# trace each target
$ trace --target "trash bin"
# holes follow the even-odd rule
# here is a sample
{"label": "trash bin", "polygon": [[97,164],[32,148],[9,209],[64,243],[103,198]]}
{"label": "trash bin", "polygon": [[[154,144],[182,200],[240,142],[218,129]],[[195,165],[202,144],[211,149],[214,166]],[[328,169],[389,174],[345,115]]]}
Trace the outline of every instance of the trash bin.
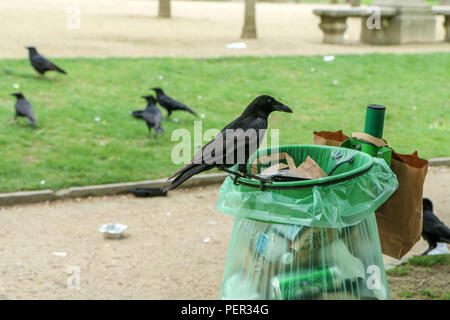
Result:
{"label": "trash bin", "polygon": [[[296,145],[260,150],[249,160],[247,167],[258,156],[284,152],[292,156],[297,166],[309,156],[328,174],[340,160],[354,154],[354,162],[343,164],[336,169],[332,176],[313,180],[265,183],[245,178],[234,179],[228,176],[221,187],[217,207],[221,212],[236,216],[228,252],[220,294],[220,299],[390,299],[389,294],[374,211],[389,198],[398,186],[397,179],[385,161],[358,151],[339,147]],[[260,165],[259,172],[264,169],[264,165]]]}

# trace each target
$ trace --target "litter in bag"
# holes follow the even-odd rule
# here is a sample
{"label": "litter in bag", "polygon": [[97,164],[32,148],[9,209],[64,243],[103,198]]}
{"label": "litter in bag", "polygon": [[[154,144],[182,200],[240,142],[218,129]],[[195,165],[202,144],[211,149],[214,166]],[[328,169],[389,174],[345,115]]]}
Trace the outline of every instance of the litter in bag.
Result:
{"label": "litter in bag", "polygon": [[[246,178],[227,178],[221,187],[217,206],[220,211],[236,216],[224,273],[220,297],[227,299],[389,299],[389,295],[374,212],[397,188],[398,184],[395,176],[384,161],[354,150],[324,146],[281,146],[274,149],[261,150],[248,161],[252,164],[257,157],[277,152],[290,154],[297,166],[309,156],[327,173],[334,168],[339,160],[353,155],[354,160],[338,167],[332,176],[311,180],[288,182],[275,182],[266,184]],[[265,169],[261,164],[259,172]]]}

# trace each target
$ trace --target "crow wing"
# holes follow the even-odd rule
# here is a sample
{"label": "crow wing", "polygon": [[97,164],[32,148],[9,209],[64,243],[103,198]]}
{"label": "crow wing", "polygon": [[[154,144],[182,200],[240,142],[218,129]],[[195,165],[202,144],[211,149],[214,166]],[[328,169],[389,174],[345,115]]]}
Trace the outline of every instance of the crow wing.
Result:
{"label": "crow wing", "polygon": [[25,99],[19,99],[16,103],[15,108],[17,113],[22,116],[26,117],[34,123],[35,119],[35,117],[33,109],[30,103]]}
{"label": "crow wing", "polygon": [[162,120],[162,116],[161,111],[156,107],[152,107],[154,108],[148,108],[144,110],[142,114],[142,118],[148,123],[155,127],[160,125]]}
{"label": "crow wing", "polygon": [[66,72],[47,59],[41,55],[39,54],[35,54],[31,59],[32,64],[38,71],[43,72],[50,70],[58,71],[58,72],[66,74]]}
{"label": "crow wing", "polygon": [[433,212],[424,209],[423,216],[423,232],[429,235],[441,239],[438,241],[445,242],[450,242],[450,229],[442,222],[441,222],[437,216],[435,216]]}
{"label": "crow wing", "polygon": [[168,96],[164,94],[163,94],[158,98],[158,102],[164,107],[171,110],[171,111],[178,110],[183,110],[188,112],[194,115],[198,115],[195,112],[184,104],[176,100],[175,100]]}

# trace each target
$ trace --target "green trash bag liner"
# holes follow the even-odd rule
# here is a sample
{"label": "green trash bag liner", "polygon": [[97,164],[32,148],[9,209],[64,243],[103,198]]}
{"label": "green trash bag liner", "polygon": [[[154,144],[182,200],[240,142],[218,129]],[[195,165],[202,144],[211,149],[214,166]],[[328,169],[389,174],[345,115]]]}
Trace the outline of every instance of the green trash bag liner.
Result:
{"label": "green trash bag liner", "polygon": [[[319,179],[290,182],[274,182],[266,186],[266,190],[260,190],[260,181],[244,178],[234,179],[230,177],[226,178],[220,189],[217,207],[223,213],[275,223],[298,224],[313,227],[340,228],[354,225],[360,222],[372,213],[392,195],[398,186],[397,178],[384,160],[372,157],[359,151],[339,147],[323,146],[296,145],[298,146],[283,146],[260,150],[250,158],[247,167],[258,156],[281,152],[290,154],[298,167],[309,155],[326,173],[331,171],[340,160],[354,154],[354,159],[352,163],[345,163],[338,167],[332,176]],[[269,165],[260,165],[259,172]]]}
{"label": "green trash bag liner", "polygon": [[375,215],[371,214],[356,225],[340,228],[322,228],[288,224],[273,224],[237,216],[235,220],[221,287],[220,299],[260,299],[301,300],[360,299],[381,300],[390,299],[385,271],[381,254]]}

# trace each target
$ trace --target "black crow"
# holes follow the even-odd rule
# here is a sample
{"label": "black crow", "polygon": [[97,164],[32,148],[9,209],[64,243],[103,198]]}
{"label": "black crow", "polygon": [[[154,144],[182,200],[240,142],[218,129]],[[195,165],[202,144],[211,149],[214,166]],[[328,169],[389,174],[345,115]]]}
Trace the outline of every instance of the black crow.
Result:
{"label": "black crow", "polygon": [[153,96],[150,95],[141,97],[147,100],[147,105],[146,109],[137,111],[132,111],[132,114],[135,118],[142,119],[146,122],[149,132],[149,136],[150,138],[151,129],[154,128],[156,133],[155,138],[156,138],[158,134],[162,134],[163,130],[161,126],[162,116],[161,112],[156,104],[156,100]]}
{"label": "black crow", "polygon": [[27,101],[22,93],[14,93],[10,95],[16,96],[17,100],[17,101],[15,105],[15,111],[16,111],[14,119],[15,121],[17,117],[25,117],[27,118],[30,125],[36,126],[35,117],[33,109],[29,101]]}
{"label": "black crow", "polygon": [[253,100],[250,104],[240,116],[229,124],[211,141],[195,154],[191,162],[171,176],[168,180],[173,179],[167,187],[168,190],[174,189],[194,175],[215,168],[231,173],[227,168],[239,163],[239,171],[247,175],[246,164],[249,158],[258,148],[264,136],[268,123],[268,117],[272,111],[279,111],[292,113],[291,109],[270,96],[262,95]]}
{"label": "black crow", "polygon": [[168,117],[170,117],[171,113],[174,111],[181,110],[186,111],[196,116],[198,115],[191,109],[182,103],[173,99],[165,94],[161,88],[151,88],[156,92],[157,96],[157,100],[160,105],[166,109],[168,113]]}
{"label": "black crow", "polygon": [[34,68],[40,75],[44,75],[45,72],[53,70],[67,75],[66,71],[65,71],[54,64],[38,53],[35,47],[31,46],[27,46],[29,47],[25,47],[29,50],[29,57],[31,64]]}
{"label": "black crow", "polygon": [[438,218],[433,212],[433,205],[431,200],[427,198],[423,198],[423,226],[422,237],[428,242],[429,248],[422,254],[425,255],[427,254],[437,246],[437,242],[441,242],[450,243],[450,229],[442,222]]}

